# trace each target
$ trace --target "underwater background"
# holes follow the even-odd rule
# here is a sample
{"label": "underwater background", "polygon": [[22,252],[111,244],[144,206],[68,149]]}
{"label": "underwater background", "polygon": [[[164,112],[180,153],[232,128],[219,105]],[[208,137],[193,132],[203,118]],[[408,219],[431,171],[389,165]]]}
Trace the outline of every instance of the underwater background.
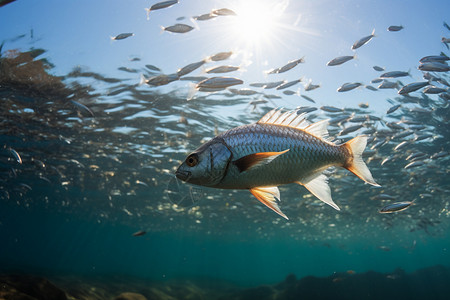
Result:
{"label": "underwater background", "polygon": [[[54,299],[109,299],[125,292],[137,292],[149,299],[300,299],[362,299],[414,299],[427,295],[428,299],[444,299],[449,292],[450,268],[449,91],[450,77],[448,63],[450,38],[449,1],[315,1],[173,1],[170,6],[145,12],[157,1],[17,1],[0,1],[0,270],[1,296],[6,298],[27,285],[38,285],[45,277],[65,291]],[[173,173],[189,153],[218,134],[237,126],[253,123],[274,107],[303,111],[310,122],[329,119],[328,132],[338,144],[365,133],[369,140],[363,157],[380,187],[369,186],[345,169],[327,169],[333,199],[341,210],[336,211],[296,184],[280,186],[280,207],[290,220],[285,220],[257,201],[248,191],[214,189],[186,184],[176,179]],[[242,85],[202,91],[200,81],[221,76],[242,80]],[[403,201],[413,202],[407,209],[390,213],[379,213],[384,206]],[[401,88],[415,82],[425,82],[420,89],[400,94]],[[336,67],[326,63],[339,56],[355,56]],[[235,66],[235,71],[213,74],[212,67]],[[187,32],[169,32],[174,24],[190,25]],[[358,49],[350,49],[354,43],[371,34],[375,34]],[[342,92],[336,90],[345,83],[358,83],[356,88]],[[419,62],[425,56],[438,56],[439,64]],[[304,59],[286,72],[280,68],[300,57]],[[407,74],[379,79],[387,71],[401,71]],[[231,52],[231,56],[219,61],[212,58],[214,54]],[[386,29],[393,25],[403,27],[398,31]],[[32,298],[47,299],[37,294],[27,293]],[[291,88],[276,88],[291,82]],[[386,81],[389,88],[379,87]]]}

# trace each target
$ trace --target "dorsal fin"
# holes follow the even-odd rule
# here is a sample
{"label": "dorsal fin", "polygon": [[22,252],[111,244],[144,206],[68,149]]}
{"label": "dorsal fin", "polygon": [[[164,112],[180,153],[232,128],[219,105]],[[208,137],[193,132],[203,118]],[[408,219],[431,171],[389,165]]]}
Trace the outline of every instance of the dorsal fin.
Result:
{"label": "dorsal fin", "polygon": [[281,107],[280,109],[276,108],[274,108],[263,116],[257,123],[261,124],[266,123],[272,123],[272,121],[274,117],[277,113],[280,114]]}
{"label": "dorsal fin", "polygon": [[327,128],[328,124],[328,120],[323,120],[312,124],[306,127],[304,130],[311,134],[323,139],[328,139],[328,133]]}
{"label": "dorsal fin", "polygon": [[311,124],[307,121],[304,114],[298,114],[295,110],[282,113],[281,109],[275,108],[270,111],[260,119],[257,123],[260,124],[269,124],[286,126],[302,130],[311,134],[319,138],[327,140],[328,138],[328,133],[327,128],[328,124],[328,120],[324,120]]}
{"label": "dorsal fin", "polygon": [[260,124],[267,124],[282,125],[291,127],[299,129],[304,129],[311,124],[304,118],[305,114],[297,114],[297,111],[293,110],[294,111],[289,111],[282,113],[281,111],[282,109],[275,108],[270,111],[260,119],[257,123]]}

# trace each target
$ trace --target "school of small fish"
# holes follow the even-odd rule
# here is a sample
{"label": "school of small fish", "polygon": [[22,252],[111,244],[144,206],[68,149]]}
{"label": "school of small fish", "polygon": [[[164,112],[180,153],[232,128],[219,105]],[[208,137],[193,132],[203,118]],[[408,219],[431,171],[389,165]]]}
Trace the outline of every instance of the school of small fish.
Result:
{"label": "school of small fish", "polygon": [[[292,126],[291,123],[298,118],[297,114],[305,114],[315,111],[314,107],[298,107],[296,111],[282,114],[274,109],[254,125],[249,125],[230,130],[216,137],[193,152],[177,170],[177,177],[190,183],[229,189],[249,189],[257,199],[280,215],[287,219],[286,215],[281,211],[277,204],[280,199],[280,194],[276,186],[282,183],[298,182],[308,188],[317,198],[338,209],[337,205],[331,200],[330,191],[325,176],[320,173],[334,164],[346,167],[344,162],[337,163],[326,159],[325,167],[317,167],[309,171],[296,163],[309,164],[297,155],[295,143],[287,142],[284,147],[263,146],[265,142],[277,137],[283,140],[283,134],[276,132],[280,129],[290,128],[298,131],[288,136],[317,134],[319,141],[326,130],[321,121],[307,126],[300,121],[301,126]],[[399,95],[407,96],[422,89],[425,94],[442,94],[447,93],[449,85],[445,87],[436,87],[432,82],[446,82],[442,78],[424,74],[425,81],[415,82],[404,85],[397,81],[393,82],[385,79],[410,76],[410,71],[392,71],[384,72],[386,68],[374,65],[372,69],[383,73],[371,83],[379,83],[378,89],[397,89]],[[261,94],[265,99],[278,99],[276,95],[269,95],[246,88],[238,90],[229,87],[245,83],[242,79],[231,77],[207,77],[195,83],[195,91],[208,92],[212,93],[228,89],[234,95],[248,96],[257,95],[261,100],[254,100],[250,103],[254,111],[259,104],[266,104],[268,100],[262,100]],[[342,115],[329,120],[330,125],[339,124],[342,128],[337,135],[343,136],[368,127],[363,133],[370,135],[368,141],[374,143],[370,149],[374,151],[391,141],[386,137],[376,138],[377,129],[372,125],[367,126],[365,122],[382,121],[377,117],[368,115],[364,116]],[[415,135],[413,141],[405,140],[394,146],[393,151],[397,151],[415,142],[434,138],[432,134],[420,134],[413,129],[405,128],[400,122],[385,123],[389,130],[394,130],[393,141]],[[426,56],[420,59],[418,69],[425,72],[446,72],[450,70],[446,63],[450,58],[441,52],[441,55]],[[299,91],[286,90],[302,81],[303,77],[297,80],[260,83],[250,83],[249,87],[282,90],[284,95],[300,95]],[[178,70],[178,79],[190,73],[209,61],[218,61],[228,59],[233,52],[225,52],[216,54]],[[267,75],[284,73],[305,62],[305,57],[289,61],[283,66],[266,71]],[[412,202],[405,201],[387,205],[380,210],[381,214],[405,210]],[[337,92],[347,92],[362,86],[373,91],[378,91],[375,87],[358,82],[347,82],[338,88]],[[205,21],[221,15],[236,15],[232,10],[221,9],[193,18],[196,20]],[[205,73],[225,73],[237,71],[239,66],[221,65],[208,68]],[[356,54],[333,58],[326,66],[338,66],[356,58]],[[355,50],[365,45],[375,37],[375,28],[370,35],[361,38],[352,45],[351,49]],[[367,182],[376,185],[364,163],[362,163],[367,170],[356,174]],[[345,113],[344,109],[331,106],[321,106],[321,110],[328,113]],[[261,133],[259,138],[253,135],[260,130],[258,126],[274,126],[274,133]],[[404,169],[416,168],[425,164],[421,159],[405,164]],[[165,75],[157,75],[144,81],[154,86],[171,83],[167,79],[158,85],[151,82]],[[394,114],[403,104],[395,104],[386,111],[386,115]],[[401,25],[391,25],[386,30],[390,32],[397,32],[405,28]],[[304,87],[306,92],[322,87],[314,84],[310,81]],[[175,24],[180,28],[172,31],[183,33],[194,29],[189,26],[182,30],[180,24]],[[392,155],[382,160],[381,166],[392,160]],[[306,100],[315,103],[313,99],[305,95],[301,95]],[[316,150],[308,148],[313,156]],[[361,155],[364,149],[359,149],[357,155]],[[344,126],[346,122],[358,124]],[[360,142],[365,146],[367,138]],[[285,166],[293,166],[288,172]],[[247,137],[246,127],[251,134]],[[334,145],[322,140],[326,145]],[[360,104],[364,109],[369,106]],[[301,174],[294,170],[303,170]],[[192,92],[188,100],[193,98]],[[251,150],[245,149],[251,145]],[[289,157],[296,157],[297,161]],[[442,42],[447,43],[443,37]],[[255,147],[256,143],[261,146]]]}

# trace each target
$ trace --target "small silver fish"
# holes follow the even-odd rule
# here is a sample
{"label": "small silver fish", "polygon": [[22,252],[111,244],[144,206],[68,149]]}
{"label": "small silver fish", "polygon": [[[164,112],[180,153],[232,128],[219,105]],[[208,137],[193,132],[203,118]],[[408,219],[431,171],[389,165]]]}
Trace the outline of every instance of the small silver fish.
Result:
{"label": "small silver fish", "polygon": [[178,80],[184,81],[188,81],[197,82],[197,83],[206,79],[208,79],[208,77],[204,76],[185,76],[183,77],[182,77]]}
{"label": "small silver fish", "polygon": [[424,72],[423,77],[425,80],[437,82],[447,86],[450,87],[450,83],[449,83],[445,80],[444,79],[433,75],[428,72]]}
{"label": "small silver fish", "polygon": [[118,70],[130,73],[137,73],[138,71],[139,70],[129,68],[127,67],[119,67]]}
{"label": "small silver fish", "polygon": [[439,94],[439,98],[445,101],[446,102],[450,102],[450,92],[444,92],[446,93],[441,93]]}
{"label": "small silver fish", "polygon": [[211,12],[211,14],[218,16],[234,16],[238,15],[232,10],[227,8],[222,8],[220,9],[213,9]]}
{"label": "small silver fish", "polygon": [[281,99],[281,97],[277,95],[268,94],[264,94],[263,97],[267,99]]}
{"label": "small silver fish", "polygon": [[388,162],[392,160],[393,160],[393,156],[389,156],[384,159],[383,160],[380,164],[382,166]]}
{"label": "small silver fish", "polygon": [[208,14],[201,14],[203,15],[193,17],[194,20],[199,21],[204,21],[212,19],[217,17],[218,16],[211,13],[206,13]]}
{"label": "small silver fish", "polygon": [[185,66],[177,70],[177,75],[180,77],[188,74],[199,68],[204,64],[205,64],[206,60],[200,60],[202,61],[192,63]]}
{"label": "small silver fish", "polygon": [[378,89],[397,89],[398,87],[398,82],[393,82],[385,80],[378,86]]}
{"label": "small silver fish", "polygon": [[264,85],[264,89],[272,89],[277,87],[287,82],[284,80],[281,81],[271,82],[269,82]]}
{"label": "small silver fish", "polygon": [[352,45],[351,49],[354,50],[362,46],[367,43],[374,37],[375,37],[375,29],[373,29],[372,34],[368,36],[364,37],[357,41]]}
{"label": "small silver fish", "polygon": [[144,66],[150,70],[158,72],[159,72],[163,71],[159,68],[153,65],[148,64]]}
{"label": "small silver fish", "polygon": [[276,87],[276,90],[280,90],[288,88],[297,84],[301,82],[302,80],[302,78],[298,78],[300,79],[295,80],[285,83],[282,84]]}
{"label": "small silver fish", "polygon": [[142,236],[146,234],[148,232],[141,230],[139,231],[138,231],[132,234],[132,236]]}
{"label": "small silver fish", "polygon": [[178,74],[172,74],[168,75],[164,74],[160,74],[162,75],[153,76],[147,79],[142,75],[141,74],[141,79],[140,84],[145,83],[149,85],[156,86],[166,85],[170,83],[171,82],[178,80],[179,78]]}
{"label": "small silver fish", "polygon": [[230,86],[236,85],[243,84],[243,81],[241,79],[230,77],[214,77],[203,80],[196,85],[196,89],[203,88],[211,88],[215,89],[226,88]]}
{"label": "small silver fish", "polygon": [[195,28],[191,26],[186,24],[178,23],[176,24],[171,26],[165,27],[161,26],[162,31],[166,31],[174,33],[186,33],[194,29]]}
{"label": "small silver fish", "polygon": [[373,91],[378,91],[378,89],[370,85],[366,85],[365,88],[370,90]]}
{"label": "small silver fish", "polygon": [[399,108],[401,107],[401,104],[397,104],[399,105],[395,105],[389,108],[387,112],[387,114],[393,113],[394,112]]}
{"label": "small silver fish", "polygon": [[285,90],[284,89],[283,94],[290,96],[295,94],[299,94],[295,91],[289,90]]}
{"label": "small silver fish", "polygon": [[405,210],[406,209],[414,202],[410,201],[405,201],[403,202],[398,202],[390,204],[387,205],[380,209],[379,213],[391,213]]}
{"label": "small silver fish", "polygon": [[149,15],[151,11],[157,10],[170,7],[171,6],[178,3],[178,0],[169,0],[167,1],[159,2],[153,5],[149,8],[145,8],[145,9],[147,12],[147,20],[149,19]]}
{"label": "small silver fish", "polygon": [[279,68],[274,69],[268,72],[268,74],[274,74],[283,73],[289,70],[290,70],[299,64],[305,62],[304,57],[302,57],[302,58],[290,61],[285,65]]}
{"label": "small silver fish", "polygon": [[405,159],[408,160],[412,160],[418,157],[425,156],[426,156],[426,154],[422,152],[416,152],[411,154]]}
{"label": "small silver fish", "polygon": [[301,97],[310,102],[315,103],[316,103],[315,100],[310,97],[305,95],[301,95]]}
{"label": "small silver fish", "polygon": [[367,135],[371,135],[375,133],[376,132],[376,128],[374,127],[372,127],[367,129],[363,131],[362,130],[362,134]]}
{"label": "small silver fish", "polygon": [[424,129],[427,128],[426,126],[422,125],[413,125],[409,126],[409,129],[414,130],[415,130],[419,131]]}
{"label": "small silver fish", "polygon": [[419,141],[424,140],[430,138],[434,137],[433,136],[433,134],[425,133],[427,134],[416,135],[416,138],[415,136],[414,141]]}
{"label": "small silver fish", "polygon": [[31,185],[30,187],[28,184],[23,183],[19,183],[19,185],[30,191],[32,191]]}
{"label": "small silver fish", "polygon": [[380,76],[378,77],[383,78],[396,78],[401,77],[410,76],[410,74],[409,72],[399,71],[391,71],[389,72],[384,73]]}
{"label": "small silver fish", "polygon": [[306,106],[304,107],[298,107],[297,110],[297,114],[305,114],[309,113],[313,111],[315,111],[318,109],[315,107],[310,107]]}
{"label": "small silver fish", "polygon": [[343,109],[332,106],[321,106],[320,109],[324,111],[332,113],[342,112],[345,110]]}
{"label": "small silver fish", "polygon": [[434,62],[426,62],[420,65],[419,65],[418,69],[422,71],[441,72],[446,72],[450,71],[450,66],[444,63],[436,61],[432,61]]}
{"label": "small silver fish", "polygon": [[425,156],[419,156],[417,157],[416,157],[410,160],[413,162],[418,161],[422,161],[428,158]]}
{"label": "small silver fish", "polygon": [[91,109],[90,109],[86,106],[74,100],[70,100],[70,101],[74,106],[83,111],[85,111],[89,113],[93,118],[94,116],[94,114]]}
{"label": "small silver fish", "polygon": [[367,115],[355,115],[351,117],[348,121],[354,123],[359,123],[367,121],[368,118]]}
{"label": "small silver fish", "polygon": [[356,83],[345,83],[340,87],[336,90],[339,92],[344,92],[352,90],[362,85],[362,83],[354,82]]}
{"label": "small silver fish", "polygon": [[246,88],[241,89],[237,89],[229,88],[228,90],[234,94],[238,95],[249,96],[254,95],[259,93],[259,92]]}
{"label": "small silver fish", "polygon": [[373,83],[373,84],[382,82],[384,80],[381,78],[376,78],[372,80],[371,79],[371,83]]}
{"label": "small silver fish", "polygon": [[355,59],[356,59],[356,54],[352,56],[343,56],[337,57],[329,61],[326,65],[329,66],[335,66],[340,65],[350,60]]}
{"label": "small silver fish", "polygon": [[386,69],[384,67],[374,66],[373,65],[373,69],[376,71],[383,71]]}
{"label": "small silver fish", "polygon": [[327,134],[327,120],[322,121],[309,125],[304,118],[295,111],[284,112],[274,109],[261,118],[257,123],[248,125],[239,126],[217,136],[190,154],[178,168],[175,174],[178,179],[197,185],[226,189],[247,189],[261,202],[281,216],[288,219],[278,206],[280,195],[277,185],[296,183],[303,185],[314,195],[327,204],[338,210],[340,208],[333,202],[326,177],[322,172],[329,167],[338,166],[348,169],[367,183],[378,186],[367,167],[362,159],[362,153],[366,145],[367,137],[361,136],[355,138],[342,145],[336,145],[322,138]]}
{"label": "small silver fish", "polygon": [[114,37],[111,37],[111,40],[120,40],[125,39],[129,37],[134,36],[134,33],[122,33]]}
{"label": "small silver fish", "polygon": [[208,60],[215,61],[220,61],[228,59],[233,53],[234,52],[230,51],[228,52],[220,52],[213,55],[209,57],[208,56]]}
{"label": "small silver fish", "polygon": [[387,121],[386,126],[394,130],[403,130],[406,129],[402,126],[394,122],[388,122]]}
{"label": "small silver fish", "polygon": [[442,55],[433,55],[431,56],[426,56],[420,59],[419,61],[420,63],[431,62],[442,62],[442,63],[448,60],[450,60],[450,58],[446,56]]}
{"label": "small silver fish", "polygon": [[395,147],[394,146],[394,150],[400,150],[409,145],[411,142],[407,140],[408,141],[404,141],[400,143]]}
{"label": "small silver fish", "polygon": [[431,114],[432,113],[434,108],[429,109],[420,107],[412,107],[411,109],[410,107],[410,112],[421,113],[427,114]]}
{"label": "small silver fish", "polygon": [[[198,87],[197,90],[201,92],[208,92],[210,93],[215,92],[222,91],[226,89],[225,87],[216,87],[218,88],[210,87],[212,88],[204,87]],[[188,100],[190,99],[188,96]]]}
{"label": "small silver fish", "polygon": [[267,83],[256,82],[254,83],[250,83],[249,86],[254,87],[261,88],[265,86],[266,84]]}
{"label": "small silver fish", "polygon": [[21,157],[17,151],[12,148],[9,148],[10,153],[11,153],[19,164],[22,164],[22,160]]}
{"label": "small silver fish", "polygon": [[357,125],[353,125],[345,128],[338,134],[341,136],[358,130],[364,126],[360,124]]}
{"label": "small silver fish", "polygon": [[401,88],[398,92],[398,94],[402,95],[410,93],[418,90],[430,84],[429,83],[428,81],[425,82],[414,82],[406,85]]}
{"label": "small silver fish", "polygon": [[392,160],[393,160],[394,157],[392,155],[387,157],[381,161],[380,165],[384,166],[386,163]]}
{"label": "small silver fish", "polygon": [[348,115],[343,115],[341,116],[335,117],[329,120],[329,124],[332,125],[338,124],[346,121],[349,117]]}
{"label": "small silver fish", "polygon": [[320,87],[321,86],[320,84],[314,85],[316,84],[312,84],[312,82],[309,82],[305,87],[305,91],[309,91],[314,90]]}
{"label": "small silver fish", "polygon": [[450,31],[450,26],[445,22],[443,22],[443,26]]}
{"label": "small silver fish", "polygon": [[407,129],[409,130],[405,130],[396,134],[392,136],[392,139],[398,139],[406,137],[411,135],[414,134],[414,131]]}
{"label": "small silver fish", "polygon": [[394,25],[392,25],[388,27],[387,30],[388,31],[392,32],[396,32],[402,30],[404,27],[400,25],[401,26]]}
{"label": "small silver fish", "polygon": [[450,43],[450,38],[448,38],[442,37],[441,41],[443,42],[441,43],[445,43],[444,44],[448,50],[449,48],[448,43]]}
{"label": "small silver fish", "polygon": [[416,161],[412,162],[408,164],[403,168],[406,169],[407,169],[420,166],[424,165],[426,163],[423,161]]}
{"label": "small silver fish", "polygon": [[[382,246],[384,245],[378,247],[380,250],[388,252],[391,251],[390,247],[386,246]],[[394,279],[399,278],[395,275],[388,275],[387,278],[392,279]]]}
{"label": "small silver fish", "polygon": [[382,193],[383,194],[380,194],[376,196],[375,197],[376,200],[394,200],[397,198],[391,195]]}
{"label": "small silver fish", "polygon": [[448,91],[448,88],[441,88],[434,86],[427,86],[423,91],[423,93],[428,94],[438,94],[443,93]]}
{"label": "small silver fish", "polygon": [[238,66],[216,66],[218,67],[213,67],[209,69],[208,68],[205,72],[209,74],[214,73],[225,73],[232,72],[238,70],[239,70],[240,67]]}
{"label": "small silver fish", "polygon": [[437,153],[436,153],[429,157],[432,159],[436,159],[448,156],[449,154],[449,152],[445,151],[441,151]]}

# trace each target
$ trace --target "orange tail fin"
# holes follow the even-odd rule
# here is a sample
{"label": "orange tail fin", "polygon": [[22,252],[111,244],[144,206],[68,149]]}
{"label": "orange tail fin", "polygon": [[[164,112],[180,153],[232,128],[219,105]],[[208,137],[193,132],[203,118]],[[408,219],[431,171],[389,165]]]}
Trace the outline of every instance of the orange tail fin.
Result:
{"label": "orange tail fin", "polygon": [[366,182],[372,185],[376,186],[380,186],[374,180],[370,171],[364,162],[362,158],[362,154],[366,146],[367,142],[367,136],[358,136],[341,146],[345,147],[350,153],[351,157],[344,166],[347,169]]}

